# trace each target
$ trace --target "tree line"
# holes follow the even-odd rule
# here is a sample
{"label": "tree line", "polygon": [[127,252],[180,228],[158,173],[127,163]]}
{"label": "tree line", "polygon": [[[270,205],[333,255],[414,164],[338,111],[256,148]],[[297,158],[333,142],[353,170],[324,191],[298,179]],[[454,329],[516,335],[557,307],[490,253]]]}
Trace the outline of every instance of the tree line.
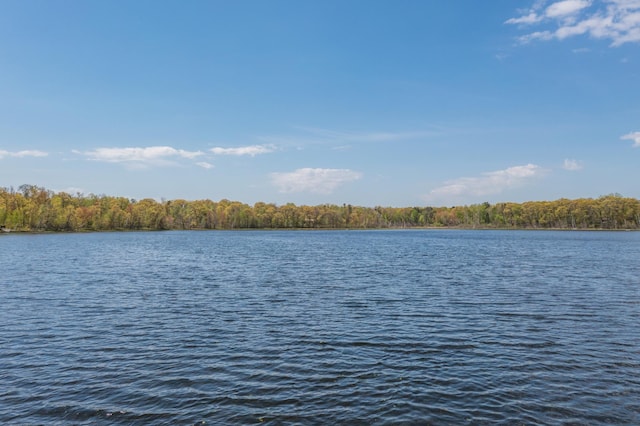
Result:
{"label": "tree line", "polygon": [[358,228],[362,229],[428,227],[493,228],[522,229],[640,229],[640,200],[613,194],[597,198],[567,199],[518,203],[486,203],[449,207],[369,207],[327,204],[312,206],[289,203],[284,205],[260,202],[251,205],[225,199],[219,201],[205,200],[188,201],[183,199],[157,201],[149,198],[139,200],[103,195],[58,193],[33,185],[22,185],[16,191],[12,188],[0,188],[0,227],[5,231],[29,231],[33,232],[54,231],[163,230],[226,229],[296,229],[300,228],[331,229]]}

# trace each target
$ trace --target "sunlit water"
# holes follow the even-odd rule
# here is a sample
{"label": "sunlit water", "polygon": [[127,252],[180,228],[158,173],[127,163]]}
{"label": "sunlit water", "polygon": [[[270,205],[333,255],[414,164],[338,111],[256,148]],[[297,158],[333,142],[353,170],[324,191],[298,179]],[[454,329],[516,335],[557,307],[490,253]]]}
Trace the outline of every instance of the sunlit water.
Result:
{"label": "sunlit water", "polygon": [[36,235],[0,235],[0,424],[176,425],[205,424],[640,424],[640,232],[421,231],[284,231],[116,233]]}

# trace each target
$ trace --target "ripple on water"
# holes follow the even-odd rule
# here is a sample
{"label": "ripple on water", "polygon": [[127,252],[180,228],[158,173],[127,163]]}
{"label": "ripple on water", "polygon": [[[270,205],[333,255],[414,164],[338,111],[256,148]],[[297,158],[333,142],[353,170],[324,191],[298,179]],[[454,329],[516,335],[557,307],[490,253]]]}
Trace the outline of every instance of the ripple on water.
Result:
{"label": "ripple on water", "polygon": [[188,232],[13,236],[0,239],[5,265],[0,286],[0,367],[0,422],[10,424],[360,424],[640,424],[640,273],[640,233],[473,232],[403,231],[351,232]]}

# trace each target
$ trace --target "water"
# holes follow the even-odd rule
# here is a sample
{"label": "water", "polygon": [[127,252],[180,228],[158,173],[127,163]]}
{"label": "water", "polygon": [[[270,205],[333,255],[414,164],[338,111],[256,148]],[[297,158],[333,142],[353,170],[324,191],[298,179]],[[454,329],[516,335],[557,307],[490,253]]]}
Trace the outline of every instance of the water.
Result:
{"label": "water", "polygon": [[640,233],[628,232],[422,231],[275,231],[0,235],[0,424],[112,425],[273,424],[640,424]]}

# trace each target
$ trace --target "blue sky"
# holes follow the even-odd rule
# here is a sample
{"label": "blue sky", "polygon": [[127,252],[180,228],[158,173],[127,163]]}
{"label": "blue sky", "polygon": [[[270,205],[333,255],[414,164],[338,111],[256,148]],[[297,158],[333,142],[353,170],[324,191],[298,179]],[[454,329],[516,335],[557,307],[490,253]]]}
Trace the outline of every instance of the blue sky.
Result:
{"label": "blue sky", "polygon": [[640,0],[537,0],[376,1],[366,0],[274,1],[69,1],[1,0],[0,5],[0,187],[35,184],[52,190],[143,198],[236,200],[251,204],[258,201],[301,204],[346,203],[367,206],[433,206],[589,197],[615,193],[640,198]]}

